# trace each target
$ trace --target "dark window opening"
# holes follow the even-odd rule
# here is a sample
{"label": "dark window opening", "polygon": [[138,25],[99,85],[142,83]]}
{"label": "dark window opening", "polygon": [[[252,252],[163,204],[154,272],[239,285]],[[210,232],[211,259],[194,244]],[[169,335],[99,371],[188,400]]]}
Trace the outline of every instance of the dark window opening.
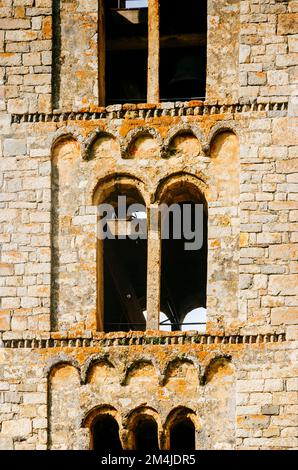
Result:
{"label": "dark window opening", "polygon": [[195,427],[193,423],[189,418],[184,418],[186,419],[180,421],[172,426],[170,432],[170,451],[180,451],[186,452],[195,450]]}
{"label": "dark window opening", "polygon": [[205,97],[206,79],[207,31],[207,1],[185,0],[182,5],[181,0],[162,0],[160,3],[160,94],[161,100],[170,100],[175,101],[180,100],[201,99]]}
{"label": "dark window opening", "polygon": [[153,452],[159,449],[158,444],[158,430],[156,421],[152,417],[148,416],[145,416],[140,418],[135,428],[135,449],[144,452]]}
{"label": "dark window opening", "polygon": [[112,452],[110,453],[122,451],[122,447],[119,435],[119,427],[117,421],[112,416],[108,415],[100,415],[95,421],[92,427],[93,443],[93,449],[101,453]]}
{"label": "dark window opening", "polygon": [[[104,255],[104,332],[127,331],[144,331],[146,328],[146,320],[143,313],[146,309],[147,275],[147,239],[143,239],[139,238],[134,240],[125,235],[129,229],[130,220],[121,220],[116,217],[112,222],[111,229],[115,237],[114,239],[106,238],[103,245]],[[137,218],[146,219],[146,214],[136,214]],[[129,205],[136,201],[128,201],[127,204]],[[115,211],[117,215],[117,207]]]}
{"label": "dark window opening", "polygon": [[106,100],[107,104],[115,103],[134,102],[146,102],[147,92],[147,67],[148,45],[148,9],[146,1],[136,0],[126,1],[110,0],[106,0]]}
{"label": "dark window opening", "polygon": [[[187,250],[185,246],[186,241],[183,228],[187,214],[183,209],[185,204],[191,207],[191,213],[192,231],[195,231],[194,220],[195,203],[191,201],[185,201],[179,203],[181,210],[181,223],[180,232],[182,236],[176,240],[173,230],[173,220],[171,211],[169,214],[169,235],[168,239],[162,239],[161,272],[161,296],[160,309],[165,314],[168,319],[167,324],[171,326],[172,331],[183,330],[191,330],[195,329],[201,331],[202,327],[201,323],[206,321],[201,311],[206,308],[207,259],[207,216],[204,210],[203,223],[203,244],[201,248],[196,250]],[[191,319],[184,322],[186,317],[192,311]],[[197,316],[193,314],[193,311],[197,312]]]}

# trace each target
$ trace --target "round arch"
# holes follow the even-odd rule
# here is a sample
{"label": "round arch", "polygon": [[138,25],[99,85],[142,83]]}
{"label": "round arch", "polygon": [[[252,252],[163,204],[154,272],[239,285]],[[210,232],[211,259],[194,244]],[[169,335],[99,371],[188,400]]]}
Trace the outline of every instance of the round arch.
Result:
{"label": "round arch", "polygon": [[160,446],[160,440],[162,429],[160,418],[158,413],[154,408],[146,406],[140,406],[129,413],[125,421],[125,426],[127,430],[127,448],[134,450],[151,451],[156,451]]}
{"label": "round arch", "polygon": [[165,421],[163,439],[163,448],[169,450],[191,451],[196,449],[196,433],[201,430],[201,424],[195,412],[190,408],[183,406],[179,406],[171,411]]}
{"label": "round arch", "polygon": [[120,414],[118,412],[115,408],[109,405],[99,405],[90,410],[85,416],[82,423],[82,427],[88,428],[90,433],[90,449],[99,450],[102,452],[116,452],[122,450],[122,444],[120,436],[120,431],[122,426]]}

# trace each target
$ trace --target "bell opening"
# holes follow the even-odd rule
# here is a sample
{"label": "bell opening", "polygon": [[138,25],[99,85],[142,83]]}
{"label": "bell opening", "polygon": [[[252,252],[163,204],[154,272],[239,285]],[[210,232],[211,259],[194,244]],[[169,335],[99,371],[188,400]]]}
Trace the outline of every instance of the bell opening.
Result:
{"label": "bell opening", "polygon": [[197,99],[204,99],[206,86],[206,56],[207,34],[207,1],[198,2],[195,0],[185,0],[182,8],[180,0],[164,0],[160,5],[160,95],[162,101],[173,101]]}

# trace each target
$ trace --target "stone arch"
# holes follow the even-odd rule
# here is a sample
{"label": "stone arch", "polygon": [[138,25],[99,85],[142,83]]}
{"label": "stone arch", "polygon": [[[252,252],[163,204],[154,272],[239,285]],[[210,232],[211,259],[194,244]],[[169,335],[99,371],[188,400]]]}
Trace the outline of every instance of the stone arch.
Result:
{"label": "stone arch", "polygon": [[79,399],[80,377],[78,369],[68,362],[60,362],[52,366],[48,380],[49,425],[49,438],[48,447],[53,450],[76,449],[78,445],[77,439],[80,426],[80,404]]}
{"label": "stone arch", "polygon": [[171,444],[170,440],[172,427],[175,425],[188,420],[193,424],[195,434],[194,438],[196,438],[196,434],[201,431],[201,423],[195,411],[188,407],[180,405],[172,410],[170,412],[165,420],[163,436],[162,437],[162,448],[167,450],[171,449]]}
{"label": "stone arch", "polygon": [[187,172],[177,172],[166,176],[159,182],[155,192],[154,199],[154,203],[172,202],[175,196],[179,192],[180,188],[183,192],[186,188],[189,192],[190,196],[194,197],[197,201],[198,197],[198,193],[202,195],[204,200],[204,196],[207,190],[207,185],[202,179],[195,175]]}
{"label": "stone arch", "polygon": [[210,153],[212,144],[215,138],[219,135],[226,132],[235,134],[239,140],[240,138],[240,133],[239,126],[237,123],[228,121],[221,121],[213,126],[209,132],[206,142],[206,154],[211,157]]}
{"label": "stone arch", "polygon": [[138,424],[144,420],[154,420],[157,426],[157,434],[158,446],[160,449],[160,444],[162,432],[162,426],[160,418],[158,412],[153,408],[146,405],[141,405],[128,413],[128,414],[123,421],[124,426],[126,431],[125,435],[125,439],[126,443],[125,448],[127,449],[136,450],[136,432]]}
{"label": "stone arch", "polygon": [[[205,403],[203,412],[205,416],[205,422],[206,432],[210,437],[210,446],[217,450],[228,450],[234,448],[236,439],[235,430],[236,406],[236,379],[234,366],[228,356],[217,356],[212,359],[207,366],[205,372],[205,383],[203,389],[204,401]],[[217,417],[216,421],[207,418],[216,412]]]}
{"label": "stone arch", "polygon": [[91,383],[91,381],[92,375],[96,366],[101,365],[111,370],[111,373],[113,370],[113,375],[118,374],[117,368],[115,366],[105,354],[101,355],[99,354],[95,354],[90,357],[87,360],[82,368],[82,381],[84,384]]}
{"label": "stone arch", "polygon": [[[159,204],[161,212],[161,268],[160,309],[169,319],[172,331],[181,330],[186,314],[191,311],[199,312],[198,308],[206,308],[207,261],[208,249],[208,208],[206,198],[207,186],[205,182],[196,175],[186,172],[177,172],[162,179],[157,187],[155,194],[155,203]],[[187,229],[192,241],[189,245],[186,237]],[[176,214],[175,227],[171,214]],[[190,231],[191,223],[193,228],[195,223],[195,230]],[[175,251],[175,258],[171,255]]]}
{"label": "stone arch", "polygon": [[134,190],[139,194],[140,199],[143,199],[147,206],[150,200],[150,194],[149,196],[148,186],[144,180],[132,174],[126,172],[124,173],[117,173],[112,175],[108,175],[103,177],[98,180],[92,192],[92,204],[97,205],[106,202],[113,193],[117,193],[117,191]]}
{"label": "stone arch", "polygon": [[53,155],[54,150],[57,145],[64,141],[70,140],[74,140],[77,141],[80,146],[80,151],[81,151],[83,143],[83,137],[82,135],[76,128],[63,126],[63,127],[59,128],[54,134],[51,140],[50,147],[51,145],[51,155]]}
{"label": "stone arch", "polygon": [[234,374],[234,367],[232,363],[232,356],[228,355],[218,355],[209,360],[210,361],[204,366],[203,370],[201,383],[202,385],[206,385],[214,376],[218,371],[219,369],[224,367],[227,366]]}
{"label": "stone arch", "polygon": [[[198,362],[195,358],[188,356],[184,356],[182,357],[178,357],[171,360],[167,363],[164,369],[163,376],[163,385],[167,385],[171,377],[178,377],[182,374],[182,378],[187,382],[193,384],[193,380],[197,381],[197,385],[199,383],[201,372],[200,373],[201,368]],[[185,370],[179,371],[184,364],[191,366],[190,372],[192,372],[190,380],[187,376],[183,377]],[[188,372],[187,368],[185,372]]]}
{"label": "stone arch", "polygon": [[[103,129],[97,129],[88,135],[84,143],[83,150],[83,159],[88,161],[94,158],[92,153],[95,145],[98,144],[102,147],[98,149],[100,156],[106,157],[111,156],[116,158],[121,156],[123,149],[123,143],[120,135]],[[109,143],[109,146],[103,145]]]}
{"label": "stone arch", "polygon": [[87,412],[83,418],[82,423],[82,427],[88,429],[89,433],[89,448],[94,450],[94,427],[99,418],[110,417],[115,420],[118,426],[119,438],[122,447],[121,437],[122,423],[120,412],[118,412],[116,408],[108,404],[102,404],[96,406]]}
{"label": "stone arch", "polygon": [[208,298],[207,302],[208,316],[208,332],[223,331],[236,321],[240,322],[247,320],[244,314],[240,321],[239,294],[239,262],[240,250],[239,246],[240,236],[240,149],[239,138],[232,128],[225,125],[214,127],[210,150],[210,160],[208,168],[209,184],[207,195],[209,208],[213,208],[208,220],[209,245],[208,258]]}
{"label": "stone arch", "polygon": [[71,288],[70,277],[67,273],[66,264],[64,260],[72,251],[71,245],[72,237],[71,230],[65,230],[65,227],[70,227],[70,222],[82,200],[83,196],[79,188],[80,161],[81,161],[80,155],[81,151],[79,141],[72,132],[67,132],[62,128],[54,140],[52,146],[51,169],[51,278],[51,330],[58,330],[60,325],[68,321],[70,307],[65,307],[70,305],[73,299],[74,305],[79,303]]}
{"label": "stone arch", "polygon": [[164,147],[164,151],[163,155],[165,158],[173,156],[177,156],[196,157],[201,154],[204,150],[206,146],[206,142],[205,137],[203,133],[197,126],[189,124],[188,125],[180,124],[171,128],[165,140]]}
{"label": "stone arch", "polygon": [[121,381],[121,385],[129,385],[131,379],[135,377],[139,377],[140,374],[144,374],[143,377],[148,379],[153,386],[152,380],[155,376],[157,384],[161,379],[160,372],[155,360],[151,358],[139,358],[131,363],[127,368],[124,373],[123,378]]}
{"label": "stone arch", "polygon": [[200,128],[197,125],[193,124],[189,124],[181,123],[170,128],[170,129],[164,141],[164,149],[166,153],[169,149],[170,145],[174,138],[180,135],[187,134],[193,135],[193,136],[197,138],[201,145],[202,150],[203,149],[207,146],[207,141],[204,134]]}
{"label": "stone arch", "polygon": [[131,130],[127,135],[125,141],[126,141],[126,145],[123,153],[123,157],[127,159],[140,158],[155,158],[160,156],[162,152],[163,144],[160,134],[156,129],[148,127],[138,127]]}
{"label": "stone arch", "polygon": [[57,369],[61,366],[71,366],[76,369],[80,377],[80,382],[82,381],[81,378],[82,377],[81,372],[81,368],[79,362],[71,357],[66,355],[63,352],[62,354],[52,359],[50,363],[44,368],[44,374],[48,377],[48,381],[49,379],[55,371]]}

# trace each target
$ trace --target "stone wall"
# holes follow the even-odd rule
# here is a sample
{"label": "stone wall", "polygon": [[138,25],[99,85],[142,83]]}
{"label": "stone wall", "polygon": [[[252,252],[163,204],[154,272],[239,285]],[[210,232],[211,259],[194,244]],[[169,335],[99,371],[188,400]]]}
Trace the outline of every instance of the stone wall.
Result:
{"label": "stone wall", "polygon": [[1,69],[0,86],[0,108],[2,112],[14,113],[37,112],[47,112],[51,111],[52,31],[52,0],[2,0],[0,7],[0,65]]}
{"label": "stone wall", "polygon": [[290,95],[297,96],[297,41],[298,19],[298,8],[297,1],[271,0],[267,2],[263,0],[255,1],[240,1],[240,19],[241,23],[240,32],[240,54],[239,58],[240,68],[240,98],[273,97],[278,100]]}
{"label": "stone wall", "polygon": [[[272,342],[261,339],[259,343],[233,344],[197,344],[194,336],[185,336],[184,344],[168,345],[157,345],[161,338],[155,337],[154,344],[127,346],[94,347],[70,346],[47,348],[1,349],[0,414],[1,425],[0,439],[1,447],[7,449],[44,449],[48,447],[55,449],[88,449],[90,437],[87,418],[93,410],[114,410],[120,423],[120,434],[124,447],[129,444],[130,416],[145,408],[151,411],[157,419],[161,445],[166,447],[165,435],[169,418],[176,411],[184,407],[194,412],[197,435],[197,448],[202,449],[283,449],[294,448],[298,445],[296,432],[297,382],[295,378],[295,348],[298,342]],[[164,336],[175,338],[175,334]]]}
{"label": "stone wall", "polygon": [[60,0],[53,0],[53,72],[52,76],[53,90],[53,105],[54,109],[76,109],[98,102],[98,87],[97,78],[98,72],[97,68],[98,58],[97,28],[98,14],[98,0],[90,0],[87,2],[83,0],[74,0],[70,1]]}
{"label": "stone wall", "polygon": [[[149,408],[158,421],[160,445],[166,447],[169,420],[172,412],[190,404],[195,417],[198,448],[276,449],[297,448],[297,373],[295,369],[298,299],[297,248],[298,244],[297,153],[298,148],[296,91],[297,85],[297,64],[295,22],[298,12],[297,1],[258,0],[209,2],[208,102],[97,106],[97,73],[96,2],[61,2],[60,18],[55,23],[53,49],[51,23],[52,3],[47,0],[3,0],[0,4],[1,115],[0,123],[0,441],[2,448],[27,449],[63,448],[88,448],[90,438],[87,418],[92,411],[106,408],[118,418],[123,446],[129,446],[131,427],[129,417],[141,405]],[[190,184],[203,194],[208,205],[207,335],[151,332],[113,335],[101,333],[101,307],[103,292],[97,258],[96,221],[96,202],[126,178],[135,183],[149,208],[159,201],[158,197],[179,184]],[[147,297],[158,314],[158,260],[151,248],[149,274],[153,277]],[[56,63],[51,69],[52,48]]]}
{"label": "stone wall", "polygon": [[[181,108],[187,117],[135,117],[150,110],[129,108],[118,113],[121,118],[114,121],[109,118],[86,119],[93,114],[66,117],[66,122],[54,122],[64,115],[53,115],[50,122],[25,122],[10,124],[10,116],[2,118],[1,158],[2,178],[1,208],[2,234],[1,258],[2,268],[1,329],[16,331],[48,331],[51,323],[58,325],[55,312],[64,311],[59,328],[84,331],[96,328],[96,211],[92,195],[99,181],[114,175],[129,174],[142,180],[147,200],[153,199],[160,182],[181,172],[188,178],[199,178],[198,189],[204,193],[209,207],[209,260],[208,291],[209,331],[218,330],[237,331],[241,328],[258,328],[265,332],[285,329],[296,323],[297,289],[297,272],[295,252],[297,241],[296,161],[297,135],[294,118],[288,118],[285,111],[246,111],[245,104],[235,113],[235,108],[205,107],[198,102]],[[141,159],[128,156],[131,148],[137,153],[138,144],[131,145],[141,135],[149,136],[149,149],[155,141],[156,156]],[[194,155],[180,148],[176,154],[169,150],[176,135],[182,131],[199,143]],[[181,112],[178,108],[161,105],[159,113]],[[237,138],[240,143],[240,167],[238,161]],[[240,190],[240,213],[236,206]],[[59,289],[61,294],[59,307],[56,299]],[[210,116],[198,114],[205,109]],[[226,160],[230,151],[231,163]],[[109,116],[117,114],[111,109]],[[172,157],[164,158],[169,151]],[[52,307],[52,321],[50,315],[51,301]],[[150,113],[158,112],[153,107]],[[226,263],[223,270],[223,255]],[[52,276],[52,292],[50,286]]]}

